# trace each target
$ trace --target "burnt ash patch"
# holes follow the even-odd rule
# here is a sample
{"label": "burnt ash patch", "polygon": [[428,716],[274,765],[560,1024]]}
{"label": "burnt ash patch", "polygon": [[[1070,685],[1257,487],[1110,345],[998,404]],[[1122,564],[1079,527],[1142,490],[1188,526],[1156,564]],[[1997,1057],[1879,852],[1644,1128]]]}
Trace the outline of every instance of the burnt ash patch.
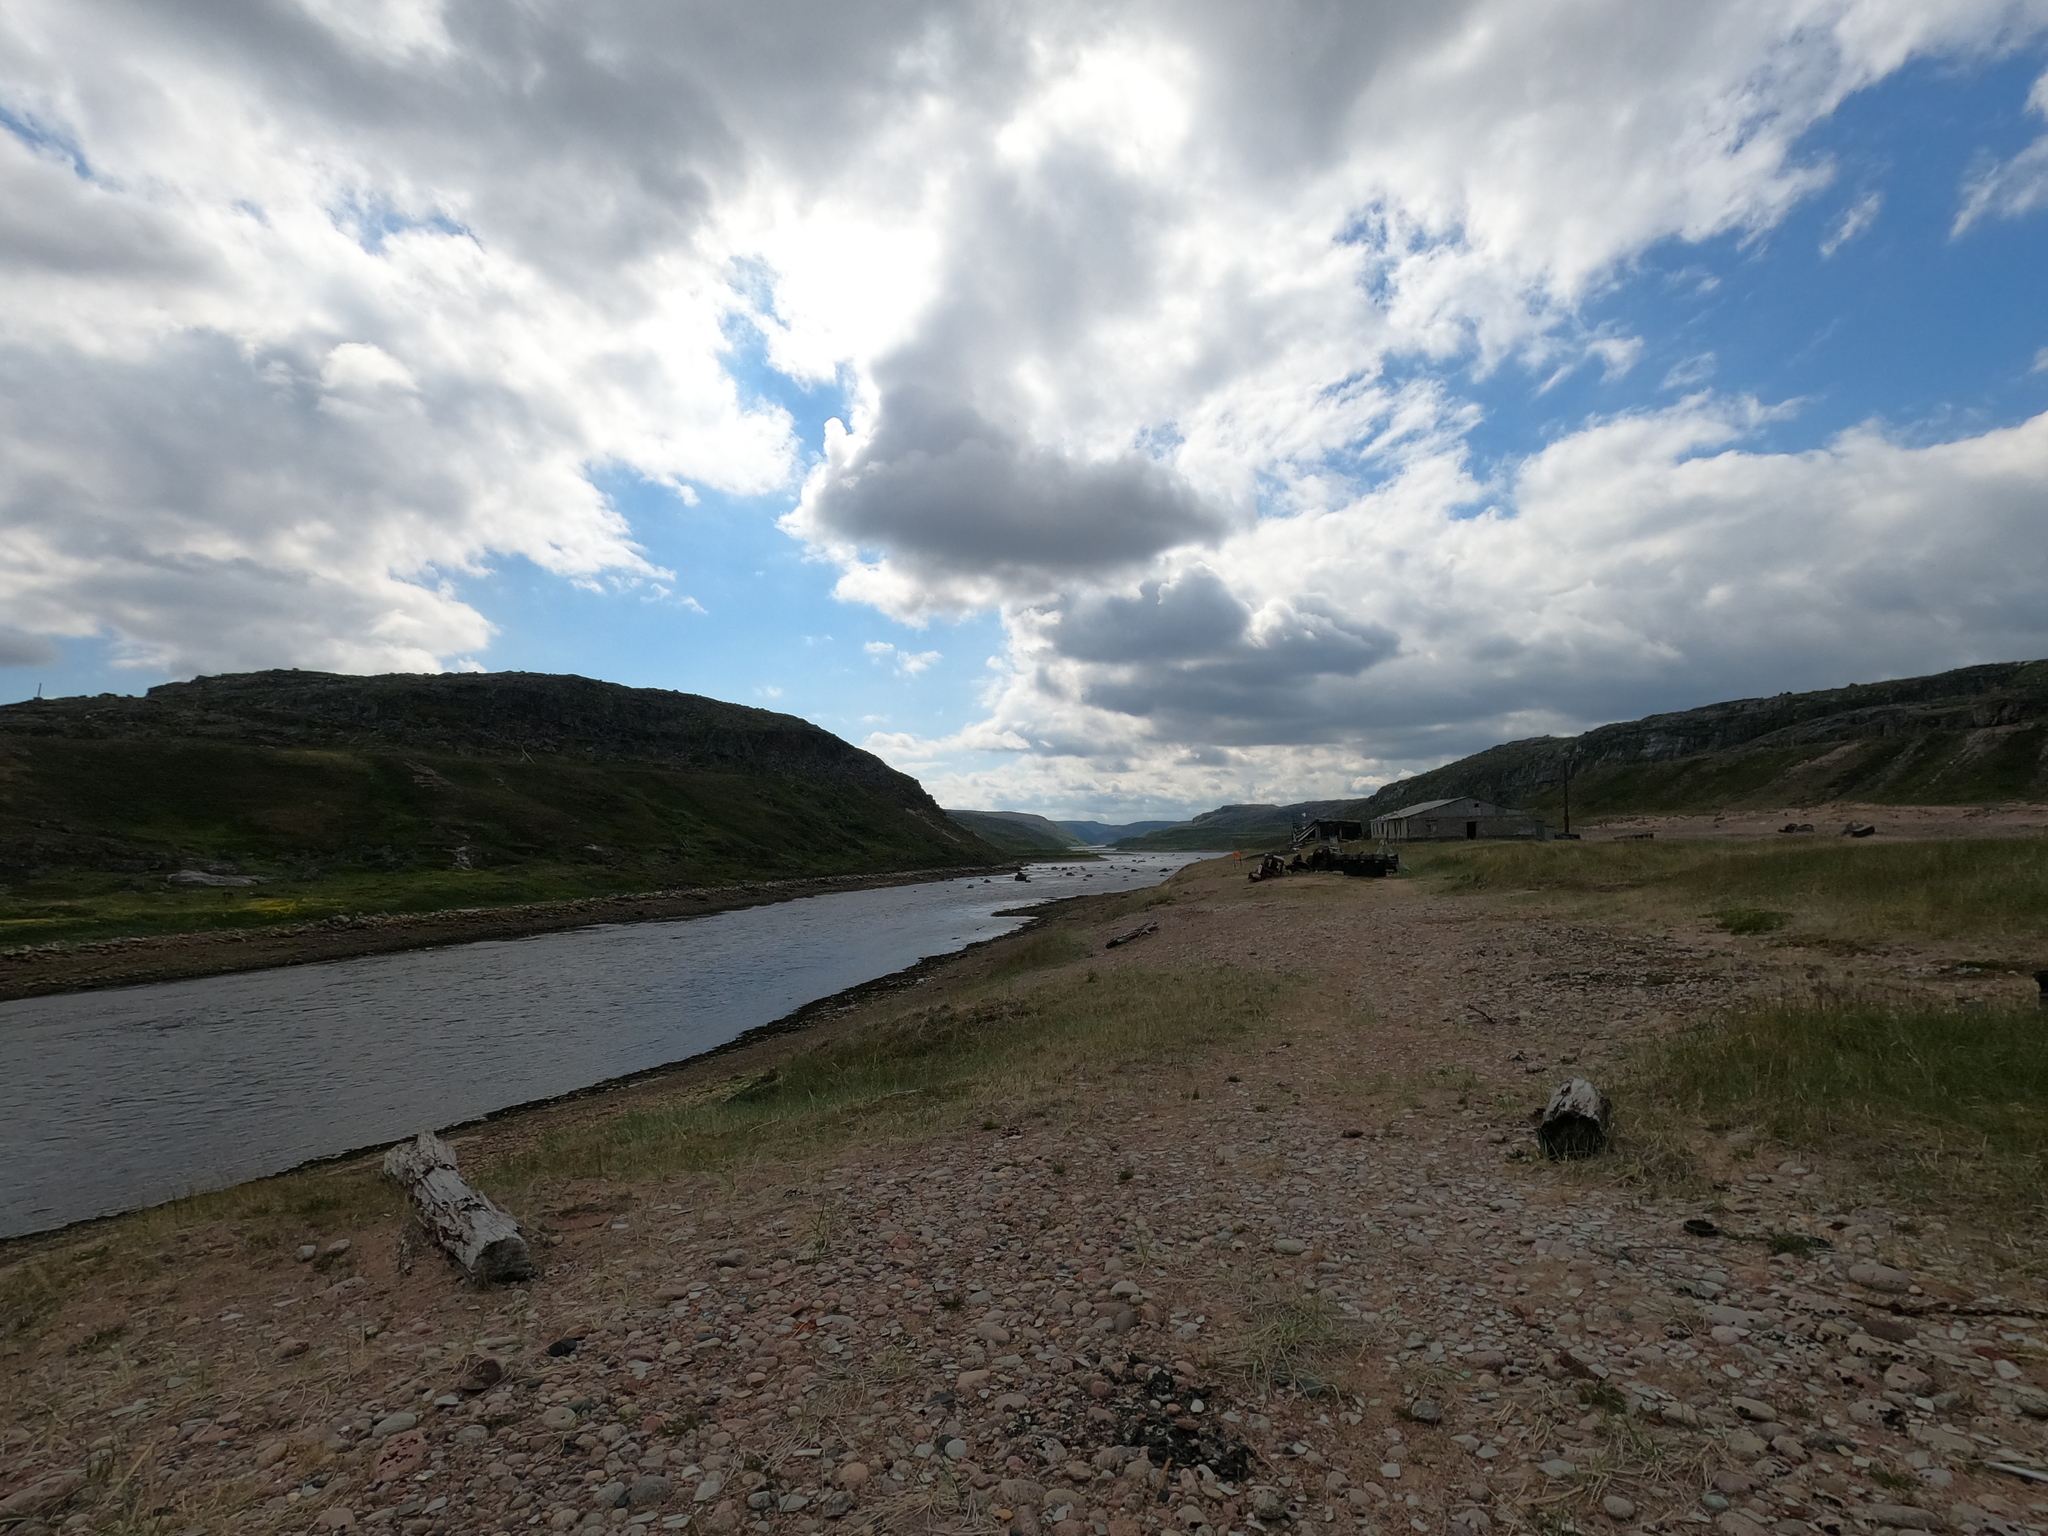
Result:
{"label": "burnt ash patch", "polygon": [[[1014,1442],[1042,1445],[1050,1436],[1070,1455],[1087,1456],[1113,1446],[1141,1450],[1154,1467],[1178,1469],[1207,1465],[1221,1481],[1236,1483],[1251,1479],[1258,1454],[1219,1417],[1224,1407],[1218,1388],[1134,1356],[1104,1362],[1089,1379],[1088,1390],[1050,1404],[1022,1409],[1014,1417],[1007,1432]],[[1195,1401],[1203,1403],[1203,1413],[1192,1412]]]}

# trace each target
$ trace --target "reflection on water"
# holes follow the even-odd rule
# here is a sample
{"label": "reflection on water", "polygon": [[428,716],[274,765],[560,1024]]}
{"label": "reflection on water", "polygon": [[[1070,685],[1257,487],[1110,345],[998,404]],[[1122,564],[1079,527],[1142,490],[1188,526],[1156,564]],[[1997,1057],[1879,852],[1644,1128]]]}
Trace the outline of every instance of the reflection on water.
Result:
{"label": "reflection on water", "polygon": [[0,1236],[39,1230],[289,1168],[303,1161],[451,1124],[697,1054],[826,995],[1018,927],[995,912],[1059,895],[1147,886],[1199,855],[1116,855],[1098,864],[1033,866],[1031,883],[974,878],[825,895],[686,920],[614,926],[0,1005]]}

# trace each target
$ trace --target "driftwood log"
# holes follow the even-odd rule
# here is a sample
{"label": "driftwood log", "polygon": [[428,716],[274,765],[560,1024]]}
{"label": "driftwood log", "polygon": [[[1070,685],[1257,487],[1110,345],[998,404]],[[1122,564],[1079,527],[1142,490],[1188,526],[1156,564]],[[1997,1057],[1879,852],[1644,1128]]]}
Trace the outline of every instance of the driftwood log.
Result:
{"label": "driftwood log", "polygon": [[1594,1155],[1605,1147],[1612,1104],[1589,1080],[1574,1078],[1556,1088],[1538,1123],[1536,1134],[1543,1151],[1553,1159],[1573,1159]]}
{"label": "driftwood log", "polygon": [[472,1281],[478,1284],[529,1279],[536,1273],[533,1259],[515,1219],[461,1179],[454,1150],[432,1131],[422,1131],[415,1140],[391,1148],[383,1162],[384,1176],[407,1187],[423,1224]]}
{"label": "driftwood log", "polygon": [[1158,931],[1160,925],[1155,921],[1151,921],[1129,931],[1111,938],[1105,944],[1105,949],[1113,949]]}

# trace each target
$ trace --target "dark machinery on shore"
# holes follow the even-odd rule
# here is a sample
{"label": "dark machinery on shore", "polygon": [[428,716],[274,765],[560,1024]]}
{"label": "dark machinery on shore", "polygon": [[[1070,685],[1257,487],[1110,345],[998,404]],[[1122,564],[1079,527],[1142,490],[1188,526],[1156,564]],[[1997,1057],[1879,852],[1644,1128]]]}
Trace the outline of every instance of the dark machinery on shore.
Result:
{"label": "dark machinery on shore", "polygon": [[1285,874],[1309,872],[1337,872],[1348,876],[1377,878],[1400,872],[1399,855],[1383,842],[1379,852],[1345,851],[1344,843],[1361,841],[1364,829],[1361,822],[1323,819],[1309,822],[1295,831],[1293,859],[1283,862],[1278,854],[1266,854],[1247,878],[1256,882]]}
{"label": "dark machinery on shore", "polygon": [[1304,871],[1334,871],[1348,876],[1378,878],[1398,873],[1400,866],[1399,855],[1395,853],[1345,853],[1325,848],[1318,848],[1298,862]]}

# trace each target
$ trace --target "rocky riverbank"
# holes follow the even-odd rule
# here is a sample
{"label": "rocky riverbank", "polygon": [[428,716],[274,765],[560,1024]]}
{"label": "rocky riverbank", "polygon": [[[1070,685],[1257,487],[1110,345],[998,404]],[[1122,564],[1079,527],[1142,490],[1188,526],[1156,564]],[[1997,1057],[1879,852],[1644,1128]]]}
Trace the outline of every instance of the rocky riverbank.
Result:
{"label": "rocky riverbank", "polygon": [[[230,1222],[144,1216],[2,1252],[0,1529],[158,1532],[929,1531],[1121,1536],[1157,1531],[1539,1532],[1845,1536],[1919,1530],[2042,1536],[2048,1502],[2048,1358],[2037,1258],[1950,1214],[1877,1203],[1854,1167],[1772,1145],[1749,1126],[1700,1133],[1697,1181],[1664,1185],[1615,1158],[1558,1166],[1534,1156],[1526,1118],[1560,1076],[1607,1076],[1639,1040],[1828,963],[1707,932],[1613,933],[1399,882],[1310,877],[1249,888],[1227,863],[1183,871],[1151,935],[1106,952],[1129,919],[1079,902],[1063,917],[1088,939],[1087,973],[1224,964],[1309,988],[1278,1026],[1184,1059],[1089,1060],[1055,1082],[994,1083],[932,1135],[642,1181],[564,1175],[521,1209],[546,1270],[530,1287],[469,1292],[396,1216],[332,1231],[298,1183],[299,1209]],[[672,1079],[485,1127],[462,1150],[476,1168],[568,1121],[644,1108],[772,1064],[789,1040]],[[1903,987],[1993,991],[2010,978],[1927,979],[1923,955],[1855,960]],[[998,943],[929,982],[926,995],[984,985],[1004,962]],[[824,1028],[859,1030],[860,1008]]]}

